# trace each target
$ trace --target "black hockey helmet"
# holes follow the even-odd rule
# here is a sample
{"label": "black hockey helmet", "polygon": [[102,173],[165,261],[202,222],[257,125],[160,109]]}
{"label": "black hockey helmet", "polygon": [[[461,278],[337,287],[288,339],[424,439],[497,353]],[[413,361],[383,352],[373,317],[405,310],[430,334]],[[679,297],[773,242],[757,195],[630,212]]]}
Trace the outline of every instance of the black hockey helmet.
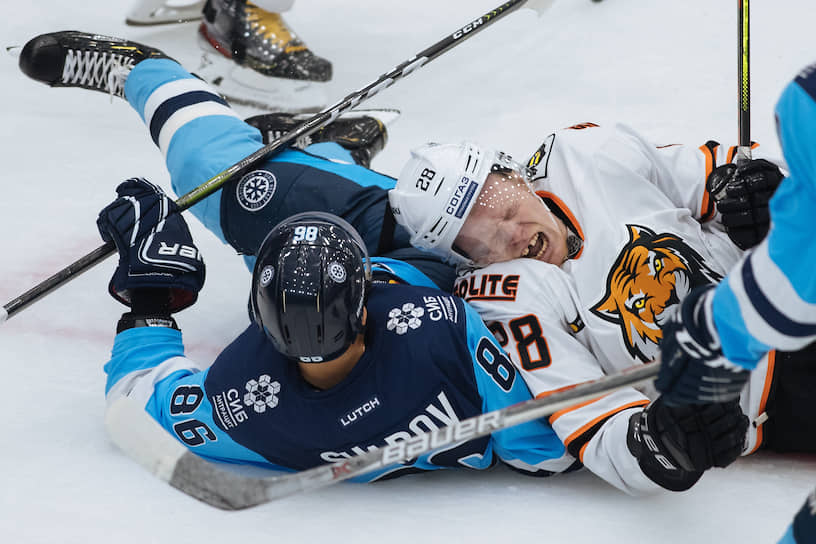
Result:
{"label": "black hockey helmet", "polygon": [[371,270],[365,245],[357,231],[346,221],[334,215],[322,212],[306,212],[294,215],[275,226],[266,237],[258,251],[252,279],[251,304],[254,321],[262,328],[277,350],[287,356],[305,362],[318,363],[336,358],[346,350],[363,330],[363,312],[367,288],[371,277]]}

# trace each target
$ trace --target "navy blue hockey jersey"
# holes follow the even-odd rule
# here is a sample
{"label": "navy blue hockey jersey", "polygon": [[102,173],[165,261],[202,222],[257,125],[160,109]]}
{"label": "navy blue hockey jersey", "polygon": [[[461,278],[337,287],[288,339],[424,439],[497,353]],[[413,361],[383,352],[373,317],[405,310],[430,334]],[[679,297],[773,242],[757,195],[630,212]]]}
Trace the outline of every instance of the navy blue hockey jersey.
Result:
{"label": "navy blue hockey jersey", "polygon": [[[259,327],[252,325],[227,347],[209,368],[201,370],[184,356],[180,332],[171,329],[139,327],[117,334],[111,361],[107,364],[109,401],[123,394],[136,398],[165,429],[201,456],[215,461],[253,464],[276,469],[300,470],[358,454],[453,422],[532,398],[522,379],[473,309],[461,300],[436,289],[399,284],[376,284],[369,295],[365,354],[342,383],[323,391],[311,387],[300,375],[297,365],[276,352]],[[564,447],[546,421],[534,421],[415,459],[405,465],[387,467],[362,478],[369,480],[415,471],[454,467],[486,469],[500,459],[515,467],[533,472],[564,456]]]}

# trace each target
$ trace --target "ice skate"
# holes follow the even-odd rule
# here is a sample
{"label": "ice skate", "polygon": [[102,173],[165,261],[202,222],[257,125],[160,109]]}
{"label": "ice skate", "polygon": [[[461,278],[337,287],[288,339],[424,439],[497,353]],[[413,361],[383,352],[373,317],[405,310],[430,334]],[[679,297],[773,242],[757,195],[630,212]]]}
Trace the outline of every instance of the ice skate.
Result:
{"label": "ice skate", "polygon": [[22,49],[19,60],[20,69],[29,77],[53,87],[78,87],[107,93],[124,98],[124,83],[131,69],[139,62],[148,58],[169,58],[159,50],[142,44],[119,38],[76,31],[63,31],[40,35],[29,41]]}
{"label": "ice skate", "polygon": [[[399,114],[398,110],[366,110],[342,115],[333,122],[309,135],[298,138],[292,146],[303,149],[314,143],[327,142],[336,142],[350,152],[356,163],[368,168],[375,155],[383,149],[387,142],[387,125],[394,121]],[[250,117],[244,121],[261,130],[264,145],[284,135],[309,118],[309,114],[295,114],[278,112]]]}
{"label": "ice skate", "polygon": [[136,0],[135,4],[131,9],[126,17],[126,24],[134,26],[149,26],[154,25],[180,23],[201,19],[201,12],[205,0]]}
{"label": "ice skate", "polygon": [[332,66],[330,62],[313,54],[286,25],[280,14],[269,12],[242,0],[209,0],[204,8],[204,19],[199,28],[199,43],[203,51],[201,65],[195,72],[233,103],[267,110],[278,110],[294,112],[307,111],[319,111],[326,103],[325,83],[332,78]]}

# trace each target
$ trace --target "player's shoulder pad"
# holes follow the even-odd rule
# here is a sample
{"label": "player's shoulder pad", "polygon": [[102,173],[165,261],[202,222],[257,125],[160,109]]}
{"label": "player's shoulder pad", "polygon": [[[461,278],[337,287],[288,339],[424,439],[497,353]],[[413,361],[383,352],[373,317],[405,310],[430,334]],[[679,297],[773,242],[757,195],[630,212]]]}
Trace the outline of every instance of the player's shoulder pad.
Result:
{"label": "player's shoulder pad", "polygon": [[[371,289],[366,302],[369,326],[384,328],[401,336],[422,329],[425,334],[434,329],[455,327],[464,330],[467,320],[464,303],[461,299],[438,289],[404,284],[375,284]],[[423,341],[427,340],[423,333]]]}

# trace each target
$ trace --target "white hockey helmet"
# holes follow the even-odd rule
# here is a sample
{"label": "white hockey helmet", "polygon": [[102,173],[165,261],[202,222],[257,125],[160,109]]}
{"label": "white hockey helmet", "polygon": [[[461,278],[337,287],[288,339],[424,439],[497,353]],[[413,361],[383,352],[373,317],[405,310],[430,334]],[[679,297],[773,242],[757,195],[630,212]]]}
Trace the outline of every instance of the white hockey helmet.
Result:
{"label": "white hockey helmet", "polygon": [[400,174],[394,189],[389,191],[389,199],[396,221],[410,232],[411,244],[434,254],[455,265],[473,265],[471,259],[454,245],[454,241],[466,219],[494,166],[510,159],[506,154],[466,141],[459,144],[441,144],[429,143],[411,151],[411,157]]}

